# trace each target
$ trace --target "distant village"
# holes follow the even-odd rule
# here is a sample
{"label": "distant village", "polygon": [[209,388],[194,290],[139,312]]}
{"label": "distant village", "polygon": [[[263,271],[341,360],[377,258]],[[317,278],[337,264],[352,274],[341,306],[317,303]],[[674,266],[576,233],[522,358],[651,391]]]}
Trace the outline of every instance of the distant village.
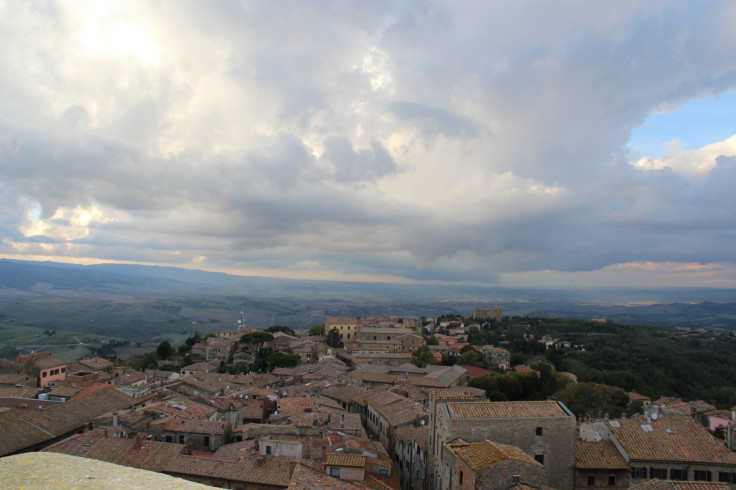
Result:
{"label": "distant village", "polygon": [[[485,390],[468,386],[471,378],[495,372],[537,372],[533,366],[512,365],[508,345],[473,345],[467,342],[467,330],[503,318],[501,307],[474,309],[474,325],[458,325],[449,321],[392,317],[326,317],[323,327],[294,335],[285,331],[266,332],[247,327],[244,317],[232,328],[189,342],[186,365],[160,363],[157,369],[136,370],[100,357],[66,363],[43,351],[18,356],[14,361],[0,359],[0,463],[11,456],[36,452],[80,457],[163,474],[215,487],[241,489],[494,489],[529,488],[580,489],[625,488],[736,489],[736,406],[730,411],[719,410],[703,401],[663,397],[655,400],[633,392],[627,395],[639,412],[577,418],[562,401],[551,399],[536,401],[490,401]],[[583,349],[562,338],[533,338],[547,349]],[[483,360],[488,369],[462,363],[440,364],[447,358],[467,359],[467,351]],[[246,368],[260,364],[271,366],[258,372]],[[576,383],[574,374],[558,373]],[[720,429],[724,440],[711,435]]]}

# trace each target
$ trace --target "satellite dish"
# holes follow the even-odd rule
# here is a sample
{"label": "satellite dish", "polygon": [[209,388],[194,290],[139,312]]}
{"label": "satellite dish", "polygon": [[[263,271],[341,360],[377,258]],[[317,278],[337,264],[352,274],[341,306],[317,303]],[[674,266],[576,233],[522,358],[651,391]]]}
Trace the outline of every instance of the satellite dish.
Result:
{"label": "satellite dish", "polygon": [[601,441],[602,439],[601,435],[597,432],[596,432],[595,436],[595,440],[597,441]]}
{"label": "satellite dish", "polygon": [[655,420],[658,418],[658,414],[656,413],[652,413],[651,416],[652,419]]}

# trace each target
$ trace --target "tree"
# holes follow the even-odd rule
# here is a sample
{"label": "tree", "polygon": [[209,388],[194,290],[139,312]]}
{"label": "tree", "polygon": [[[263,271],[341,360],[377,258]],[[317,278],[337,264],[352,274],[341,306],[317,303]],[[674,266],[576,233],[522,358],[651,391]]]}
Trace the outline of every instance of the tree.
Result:
{"label": "tree", "polygon": [[270,333],[259,331],[258,331],[242,335],[240,341],[240,343],[248,345],[259,345],[264,343],[273,341],[274,337]]}
{"label": "tree", "polygon": [[426,336],[425,339],[427,345],[439,345],[439,341],[437,340],[435,336],[431,335],[430,336]]}
{"label": "tree", "polygon": [[265,329],[266,332],[274,333],[279,332],[285,333],[292,336],[297,336],[296,332],[290,327],[284,326],[271,326]]}
{"label": "tree", "polygon": [[147,369],[156,369],[158,366],[158,357],[156,352],[150,352],[141,356],[133,356],[128,361],[131,367],[136,370],[143,371]]}
{"label": "tree", "polygon": [[612,416],[617,416],[626,410],[629,403],[629,397],[623,389],[602,384],[590,383],[571,383],[563,389],[558,391],[554,396],[561,401],[578,417],[589,415],[592,416],[602,416],[607,413]]}
{"label": "tree", "polygon": [[195,345],[197,343],[201,342],[201,337],[199,333],[195,331],[194,335],[193,336],[186,339],[185,344],[191,346]]}
{"label": "tree", "polygon": [[156,354],[159,359],[165,360],[170,358],[174,352],[173,348],[168,340],[163,340],[159,345],[156,350]]}
{"label": "tree", "polygon": [[300,355],[294,355],[277,352],[273,352],[265,357],[265,361],[268,367],[269,372],[270,371],[277,367],[294,367],[298,365],[301,359]]}
{"label": "tree", "polygon": [[315,325],[311,327],[308,331],[308,335],[311,336],[324,336],[325,334],[325,325],[323,324],[315,324]]}
{"label": "tree", "polygon": [[423,345],[415,349],[413,353],[413,363],[418,367],[423,368],[430,364],[434,364],[435,360],[432,352],[427,345]]}
{"label": "tree", "polygon": [[457,360],[457,364],[462,365],[467,365],[486,369],[488,365],[483,355],[473,349],[464,352],[459,356]]}
{"label": "tree", "polygon": [[341,339],[340,340],[340,335],[337,328],[333,328],[327,335],[325,343],[329,346],[335,348],[339,348],[343,347],[343,343]]}

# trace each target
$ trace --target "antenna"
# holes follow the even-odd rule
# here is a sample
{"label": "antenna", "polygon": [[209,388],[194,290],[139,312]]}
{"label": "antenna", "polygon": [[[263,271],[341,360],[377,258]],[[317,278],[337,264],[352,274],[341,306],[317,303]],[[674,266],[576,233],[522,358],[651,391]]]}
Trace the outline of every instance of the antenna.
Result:
{"label": "antenna", "polygon": [[655,412],[654,411],[651,415],[651,417],[653,420],[657,420],[658,416],[659,415]]}

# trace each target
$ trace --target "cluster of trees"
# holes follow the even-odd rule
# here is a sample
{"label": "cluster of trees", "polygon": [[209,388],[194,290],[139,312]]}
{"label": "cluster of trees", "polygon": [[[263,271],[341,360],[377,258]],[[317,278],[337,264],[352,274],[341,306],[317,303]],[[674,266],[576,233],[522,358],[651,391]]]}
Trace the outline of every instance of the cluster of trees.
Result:
{"label": "cluster of trees", "polygon": [[[294,367],[300,362],[300,356],[276,352],[267,344],[274,340],[273,333],[282,332],[296,337],[296,333],[291,327],[273,326],[261,331],[252,332],[241,336],[239,341],[243,348],[253,353],[254,362],[249,364],[242,362],[233,365],[230,360],[221,362],[217,372],[234,374],[248,372],[269,372],[278,367]],[[177,361],[181,367],[188,363],[191,349],[196,344],[215,334],[209,334],[203,338],[197,331],[192,336],[188,337],[182,345],[175,347],[167,340],[162,341],[153,352],[131,357],[128,361],[129,366],[136,370],[157,369],[160,361]]]}
{"label": "cluster of trees", "polygon": [[[632,411],[624,397],[626,392],[635,391],[656,399],[662,395],[675,396],[688,400],[702,399],[722,409],[729,409],[736,404],[736,387],[732,384],[736,376],[736,365],[733,361],[733,353],[736,348],[736,335],[732,332],[716,335],[712,332],[679,332],[669,327],[654,327],[617,324],[609,320],[605,322],[551,318],[506,317],[501,321],[489,321],[468,330],[468,342],[474,345],[502,345],[512,353],[511,364],[549,364],[557,370],[575,374],[581,383],[565,392],[556,390],[547,394],[569,401],[568,407],[577,413],[584,413],[582,405],[592,405],[590,416],[607,412],[618,417],[622,411]],[[536,340],[545,335],[570,341],[583,348],[565,349],[548,348]],[[471,319],[452,314],[443,316],[445,321],[454,321],[469,325],[477,323]],[[513,391],[490,387],[494,397],[515,396]],[[470,359],[457,359],[458,363],[485,367],[469,354]]]}

